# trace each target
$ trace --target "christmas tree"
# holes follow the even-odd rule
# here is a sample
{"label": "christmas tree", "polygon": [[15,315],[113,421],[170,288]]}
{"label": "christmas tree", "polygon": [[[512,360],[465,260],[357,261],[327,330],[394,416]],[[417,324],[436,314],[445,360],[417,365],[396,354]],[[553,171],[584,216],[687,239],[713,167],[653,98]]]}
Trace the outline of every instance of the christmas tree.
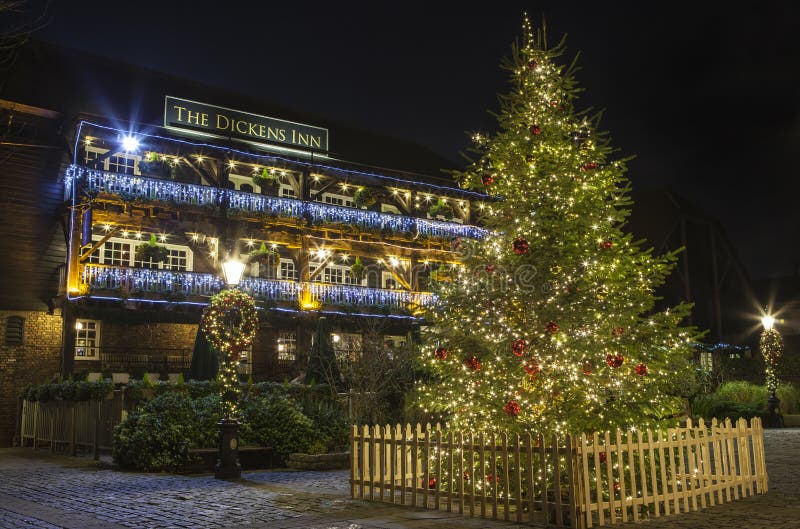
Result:
{"label": "christmas tree", "polygon": [[431,325],[421,348],[422,361],[431,373],[419,392],[424,411],[438,413],[452,426],[481,431],[575,432],[641,426],[672,417],[683,405],[675,395],[676,379],[686,373],[692,343],[699,337],[694,329],[680,325],[691,309],[686,303],[658,312],[654,291],[670,273],[677,257],[673,254],[655,257],[622,230],[631,205],[625,160],[616,156],[606,134],[597,130],[598,118],[576,110],[575,62],[566,67],[560,64],[564,43],[549,49],[541,31],[534,32],[527,17],[523,25],[524,41],[502,65],[511,71],[511,92],[502,97],[496,134],[475,136],[477,158],[458,178],[464,188],[486,191],[497,199],[479,207],[481,223],[491,234],[479,241],[455,240],[463,265],[454,279],[436,286],[441,308],[430,314]]}

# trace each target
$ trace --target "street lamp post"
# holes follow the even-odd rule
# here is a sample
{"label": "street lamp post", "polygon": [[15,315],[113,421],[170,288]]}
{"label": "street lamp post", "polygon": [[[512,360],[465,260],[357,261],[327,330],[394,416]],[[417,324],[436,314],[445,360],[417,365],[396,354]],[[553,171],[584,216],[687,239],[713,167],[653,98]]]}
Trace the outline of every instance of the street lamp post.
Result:
{"label": "street lamp post", "polygon": [[[218,444],[218,456],[215,468],[215,478],[229,480],[241,478],[241,467],[238,455],[238,432],[239,424],[237,420],[231,416],[231,409],[225,404],[225,400],[232,397],[224,394],[226,389],[223,388],[223,404],[225,412],[223,417],[218,424],[219,431]],[[245,266],[242,262],[231,258],[222,263],[223,276],[227,286],[232,289],[236,289],[241,279]],[[230,358],[225,358],[221,371],[230,370],[232,362]],[[223,376],[230,376],[229,372]]]}
{"label": "street lamp post", "polygon": [[760,338],[760,349],[765,362],[765,379],[767,388],[769,392],[768,405],[768,425],[774,427],[783,427],[783,419],[780,409],[780,401],[776,395],[778,380],[778,372],[783,346],[782,339],[778,331],[774,329],[775,319],[769,315],[765,315],[762,319],[763,331]]}

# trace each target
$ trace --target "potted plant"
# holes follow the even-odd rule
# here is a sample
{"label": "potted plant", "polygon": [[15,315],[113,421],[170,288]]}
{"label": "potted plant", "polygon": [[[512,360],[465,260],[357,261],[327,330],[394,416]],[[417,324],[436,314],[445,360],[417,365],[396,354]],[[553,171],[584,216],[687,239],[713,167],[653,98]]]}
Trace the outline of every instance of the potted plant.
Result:
{"label": "potted plant", "polygon": [[437,202],[430,207],[428,213],[431,218],[441,217],[445,219],[452,219],[455,215],[454,209],[450,204],[439,198]]}
{"label": "potted plant", "polygon": [[377,198],[370,188],[360,187],[355,192],[353,196],[353,203],[355,207],[360,208],[368,208],[376,203]]}
{"label": "potted plant", "polygon": [[277,174],[270,171],[266,168],[262,169],[261,173],[257,173],[253,175],[253,182],[261,188],[262,194],[270,187],[277,188],[280,184],[280,180]]}
{"label": "potted plant", "polygon": [[148,242],[137,246],[135,253],[135,258],[137,261],[159,263],[166,261],[169,256],[169,250],[164,246],[157,244],[155,234],[151,234],[150,238]]}
{"label": "potted plant", "polygon": [[364,267],[360,260],[360,256],[356,256],[354,263],[351,265],[350,269],[353,279],[359,282],[361,281],[364,270]]}

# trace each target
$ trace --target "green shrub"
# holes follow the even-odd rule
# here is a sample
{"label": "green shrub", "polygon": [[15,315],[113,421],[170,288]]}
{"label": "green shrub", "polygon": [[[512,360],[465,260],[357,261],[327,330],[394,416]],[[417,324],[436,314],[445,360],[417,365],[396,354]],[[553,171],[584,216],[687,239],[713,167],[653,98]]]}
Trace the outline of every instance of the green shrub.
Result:
{"label": "green shrub", "polygon": [[188,459],[188,451],[195,443],[199,435],[196,413],[191,400],[184,394],[175,392],[162,395],[147,402],[114,429],[112,454],[115,461],[120,467],[145,471],[177,471]]}
{"label": "green shrub", "polygon": [[307,416],[312,420],[316,432],[319,437],[319,442],[325,445],[326,449],[322,453],[329,451],[336,452],[346,450],[349,443],[350,426],[345,421],[344,414],[339,406],[334,403],[319,401],[308,404],[304,410]]}
{"label": "green shrub", "polygon": [[113,390],[113,384],[109,381],[88,382],[86,381],[72,381],[71,380],[58,383],[48,383],[28,386],[21,393],[21,397],[26,400],[32,401],[47,402],[53,400],[77,401],[94,400],[98,400],[104,398],[109,392]]}
{"label": "green shrub", "polygon": [[300,405],[285,396],[277,395],[269,396],[250,396],[242,402],[242,424],[240,428],[240,436],[241,444],[246,445],[268,446],[272,448],[277,455],[283,459],[289,454],[295,452],[306,452],[312,443],[319,438],[312,422],[301,410]]}
{"label": "green shrub", "polygon": [[[747,418],[766,415],[769,393],[766,387],[758,385],[745,381],[733,381],[722,383],[715,392],[709,395],[699,396],[692,401],[692,413],[697,417],[702,417],[708,419],[715,417],[719,419],[730,418],[734,420],[741,416]],[[788,383],[779,385],[776,394],[780,401],[780,406],[782,414],[797,413],[800,408],[800,392],[798,388]]]}
{"label": "green shrub", "polygon": [[208,394],[193,401],[194,408],[196,416],[196,420],[198,435],[195,441],[195,446],[202,448],[212,448],[217,446],[218,442],[218,424],[222,417],[221,399],[218,395]]}

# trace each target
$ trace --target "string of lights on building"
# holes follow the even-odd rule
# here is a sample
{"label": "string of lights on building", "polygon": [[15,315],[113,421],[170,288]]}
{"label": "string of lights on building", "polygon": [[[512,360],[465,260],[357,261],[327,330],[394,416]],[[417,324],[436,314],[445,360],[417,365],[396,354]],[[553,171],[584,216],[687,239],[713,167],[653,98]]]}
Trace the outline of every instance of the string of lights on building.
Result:
{"label": "string of lights on building", "polygon": [[[413,306],[428,307],[436,300],[432,294],[424,292],[412,292],[403,290],[380,289],[354,285],[342,285],[299,282],[258,278],[243,278],[238,288],[258,299],[274,301],[299,301],[304,293],[310,294],[313,299],[328,304],[405,307]],[[93,289],[106,290],[125,290],[132,294],[139,292],[172,293],[191,295],[210,296],[222,290],[224,283],[219,277],[209,274],[123,267],[87,265],[84,270],[83,282]]]}
{"label": "string of lights on building", "polygon": [[216,207],[225,204],[231,209],[249,213],[271,214],[279,216],[297,218],[310,218],[315,222],[331,222],[355,225],[367,228],[413,233],[426,236],[453,238],[458,237],[476,239],[484,238],[487,230],[474,226],[436,220],[424,219],[393,214],[305,201],[290,198],[266,196],[248,192],[224,189],[200,185],[174,182],[144,177],[109,172],[86,168],[72,164],[65,171],[65,184],[70,185],[76,181],[84,181],[87,190],[91,192],[105,192],[135,198],[172,202],[177,204]]}

